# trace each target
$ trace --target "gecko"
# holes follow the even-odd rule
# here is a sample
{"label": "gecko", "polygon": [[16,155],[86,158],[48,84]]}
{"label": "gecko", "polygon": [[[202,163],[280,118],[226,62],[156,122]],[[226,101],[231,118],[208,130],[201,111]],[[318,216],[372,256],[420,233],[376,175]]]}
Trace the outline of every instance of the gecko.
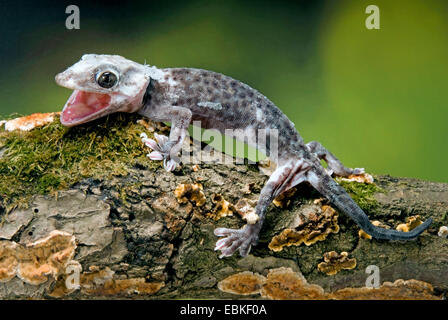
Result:
{"label": "gecko", "polygon": [[[410,232],[405,232],[373,226],[368,217],[343,188],[331,176],[347,177],[353,174],[364,174],[364,168],[348,168],[320,143],[316,141],[305,143],[295,126],[277,106],[257,90],[244,83],[222,74],[207,70],[191,68],[159,68],[145,64],[140,64],[117,55],[84,54],[79,61],[55,77],[56,84],[74,90],[62,110],[60,117],[62,125],[70,127],[86,123],[115,112],[137,113],[156,122],[172,122],[169,137],[155,134],[156,140],[146,139],[147,144],[154,150],[147,156],[154,160],[161,160],[166,171],[174,171],[179,163],[179,154],[189,126],[194,121],[200,121],[201,127],[207,129],[213,129],[225,134],[227,129],[236,129],[235,132],[244,132],[248,144],[254,146],[266,154],[277,166],[261,190],[255,209],[258,219],[255,223],[248,223],[240,229],[218,228],[214,230],[214,234],[221,239],[216,242],[215,251],[221,251],[220,258],[230,256],[238,250],[241,256],[247,256],[252,246],[258,245],[260,231],[270,204],[281,193],[303,182],[307,182],[339,210],[345,213],[363,230],[375,239],[392,240],[411,240],[417,238],[432,222],[431,217]],[[258,133],[260,129],[278,131],[276,152],[271,152],[269,144],[259,142]],[[327,168],[322,167],[321,160],[327,162]],[[236,139],[242,138],[235,134]]]}

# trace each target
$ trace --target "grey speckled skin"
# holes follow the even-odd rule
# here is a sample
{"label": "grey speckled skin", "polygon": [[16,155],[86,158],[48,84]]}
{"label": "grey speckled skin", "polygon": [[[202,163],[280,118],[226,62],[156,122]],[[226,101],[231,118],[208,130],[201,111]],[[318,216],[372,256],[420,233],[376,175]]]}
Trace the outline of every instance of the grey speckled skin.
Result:
{"label": "grey speckled skin", "polygon": [[[155,120],[160,119],[168,107],[175,106],[191,110],[191,121],[201,121],[201,128],[216,129],[222,133],[227,129],[252,129],[252,133],[256,135],[259,129],[278,129],[281,133],[278,138],[278,148],[282,154],[280,162],[284,159],[288,153],[298,155],[305,147],[302,139],[296,130],[293,123],[269,100],[256,90],[243,83],[232,78],[215,72],[205,70],[189,68],[168,68],[162,70],[164,74],[164,83],[155,82],[150,94],[151,96],[139,113]],[[265,150],[264,145],[256,145],[257,137],[253,136],[248,143],[267,153],[277,162],[274,154],[269,154],[269,150]],[[164,121],[172,121],[169,115]],[[208,107],[206,103],[212,103]]]}
{"label": "grey speckled skin", "polygon": [[[76,90],[109,94],[111,101],[108,106],[97,113],[65,121],[65,125],[71,126],[90,121],[100,116],[118,111],[137,112],[155,121],[168,121],[172,123],[169,139],[165,138],[155,148],[169,171],[174,169],[179,160],[177,156],[180,150],[189,125],[193,121],[201,121],[202,128],[215,129],[223,133],[227,129],[239,129],[243,132],[234,135],[237,139],[248,138],[247,142],[267,153],[278,166],[261,191],[256,210],[259,220],[254,224],[248,224],[239,230],[223,228],[216,229],[214,234],[223,238],[217,241],[215,250],[222,251],[221,257],[230,256],[238,249],[242,257],[248,254],[252,245],[256,245],[266,211],[273,199],[286,190],[306,180],[341,211],[347,214],[367,233],[376,239],[397,240],[413,240],[431,224],[431,218],[410,232],[402,232],[380,228],[372,225],[366,215],[344,190],[331,178],[330,174],[344,176],[363,173],[363,169],[355,169],[347,168],[318,142],[312,142],[305,144],[291,121],[268,99],[256,90],[243,83],[232,78],[212,71],[188,68],[176,68],[160,69],[138,64],[119,56],[99,55],[84,55],[80,61],[56,77],[58,84]],[[278,152],[271,152],[258,142],[257,129],[278,130]],[[98,82],[98,74],[104,70],[114,72],[120,80],[113,87],[106,89],[101,87]],[[321,158],[327,162],[330,173],[320,165]],[[66,105],[61,116],[61,120],[70,108]]]}

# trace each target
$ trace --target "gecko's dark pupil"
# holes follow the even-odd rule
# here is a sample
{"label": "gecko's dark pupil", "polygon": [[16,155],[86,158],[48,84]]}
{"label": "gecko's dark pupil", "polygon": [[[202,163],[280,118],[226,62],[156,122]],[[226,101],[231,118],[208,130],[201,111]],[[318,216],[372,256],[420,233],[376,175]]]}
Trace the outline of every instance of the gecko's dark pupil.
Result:
{"label": "gecko's dark pupil", "polygon": [[98,85],[99,85],[104,88],[110,88],[114,86],[115,85],[117,81],[117,77],[114,73],[110,72],[104,72],[98,77],[97,81]]}

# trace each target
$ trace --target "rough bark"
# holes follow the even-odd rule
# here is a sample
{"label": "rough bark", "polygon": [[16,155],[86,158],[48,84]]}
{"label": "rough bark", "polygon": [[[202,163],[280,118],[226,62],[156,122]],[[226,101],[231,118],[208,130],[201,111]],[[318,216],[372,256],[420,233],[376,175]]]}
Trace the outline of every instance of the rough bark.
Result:
{"label": "rough bark", "polygon": [[[442,297],[448,289],[448,239],[437,235],[440,226],[448,224],[448,184],[422,181],[416,179],[375,176],[375,183],[384,190],[374,193],[375,200],[368,209],[369,217],[393,228],[406,221],[407,217],[419,215],[424,219],[432,217],[434,224],[414,242],[393,242],[364,239],[358,236],[358,227],[341,212],[337,221],[339,232],[328,232],[323,239],[308,246],[304,244],[287,246],[280,251],[269,250],[268,244],[285,229],[302,230],[308,219],[318,219],[325,201],[315,201],[320,196],[306,184],[299,186],[296,193],[279,202],[284,208],[271,205],[259,242],[244,259],[236,254],[229,258],[219,259],[219,253],[213,250],[217,240],[212,231],[218,226],[241,227],[245,223],[233,207],[241,199],[256,200],[260,190],[267,178],[260,173],[256,165],[243,165],[202,164],[198,166],[186,165],[173,173],[141,167],[132,167],[128,175],[107,180],[87,179],[56,195],[34,196],[29,209],[15,209],[4,217],[0,232],[0,299],[31,298],[89,299],[96,298],[144,299],[199,298],[211,299],[270,298],[301,298],[301,296],[259,295],[260,285],[247,295],[229,293],[221,281],[248,270],[263,280],[271,270],[283,267],[291,269],[294,274],[305,278],[308,283],[320,286],[326,293],[325,298],[339,298],[330,294],[340,289],[364,287],[367,276],[366,267],[373,264],[379,267],[381,282],[393,282],[398,279],[424,281],[433,286],[427,297]],[[356,258],[356,267],[329,276],[319,270],[318,265],[324,261],[324,252],[347,252],[349,258]],[[175,191],[180,184],[202,184],[205,203],[201,206],[190,193],[176,196]],[[79,288],[68,290],[64,284],[74,269],[81,267]],[[412,289],[392,298],[418,298]],[[328,222],[323,222],[322,233],[327,230]],[[220,214],[230,214],[233,209],[233,214],[217,219]],[[369,294],[364,296],[358,292],[359,298],[369,298]],[[231,204],[227,211],[225,204]],[[357,298],[349,295],[344,298]]]}

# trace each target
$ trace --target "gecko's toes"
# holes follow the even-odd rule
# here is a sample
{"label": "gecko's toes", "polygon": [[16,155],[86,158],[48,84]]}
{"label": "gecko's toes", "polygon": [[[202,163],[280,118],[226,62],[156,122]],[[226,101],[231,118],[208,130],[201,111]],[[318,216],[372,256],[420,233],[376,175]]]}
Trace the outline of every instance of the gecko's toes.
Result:
{"label": "gecko's toes", "polygon": [[160,147],[156,141],[152,139],[144,138],[142,140],[145,145],[153,150],[158,151],[160,151]]}
{"label": "gecko's toes", "polygon": [[[229,236],[234,233],[235,229],[223,228],[216,228],[214,231],[215,236],[221,237],[228,236]],[[219,239],[218,243],[220,241]],[[222,238],[221,240],[223,240]]]}
{"label": "gecko's toes", "polygon": [[153,134],[156,140],[146,137],[148,136],[144,133],[143,132],[140,136],[143,143],[148,147],[155,151],[159,151],[163,154],[169,154],[169,152],[171,148],[175,143],[170,141],[168,137],[164,135],[160,135],[156,133]]}
{"label": "gecko's toes", "polygon": [[146,134],[142,133],[140,136],[142,141],[145,145],[153,150],[148,156],[152,160],[158,161],[163,160],[163,164],[166,171],[170,172],[175,170],[178,164],[175,160],[171,158],[170,153],[175,143],[174,141],[169,141],[169,138],[167,136],[154,133],[154,136],[156,140],[148,138]]}
{"label": "gecko's toes", "polygon": [[214,232],[216,236],[221,236],[226,237],[217,241],[214,251],[221,251],[221,254],[219,258],[227,257],[228,256],[232,256],[235,251],[239,249],[240,255],[244,257],[249,253],[251,246],[253,240],[251,235],[246,231],[245,227],[240,229],[217,228]]}
{"label": "gecko's toes", "polygon": [[147,155],[151,160],[159,161],[164,160],[164,166],[165,170],[169,172],[175,170],[177,163],[172,159],[170,159],[170,151],[172,147],[173,142],[170,142],[168,137],[166,136],[155,133],[154,136],[157,140],[147,138],[146,134],[142,133],[141,136],[142,141],[145,145],[153,150],[152,152]]}
{"label": "gecko's toes", "polygon": [[155,133],[154,132],[154,137],[155,137],[159,145],[162,146],[166,144],[168,142],[169,138],[167,136]]}
{"label": "gecko's toes", "polygon": [[164,162],[164,166],[165,170],[169,172],[174,171],[177,166],[177,164],[173,159],[167,160],[165,157]]}
{"label": "gecko's toes", "polygon": [[154,152],[149,153],[147,156],[152,160],[158,161],[163,160],[164,157],[163,156],[160,152],[156,151],[152,151]]}

